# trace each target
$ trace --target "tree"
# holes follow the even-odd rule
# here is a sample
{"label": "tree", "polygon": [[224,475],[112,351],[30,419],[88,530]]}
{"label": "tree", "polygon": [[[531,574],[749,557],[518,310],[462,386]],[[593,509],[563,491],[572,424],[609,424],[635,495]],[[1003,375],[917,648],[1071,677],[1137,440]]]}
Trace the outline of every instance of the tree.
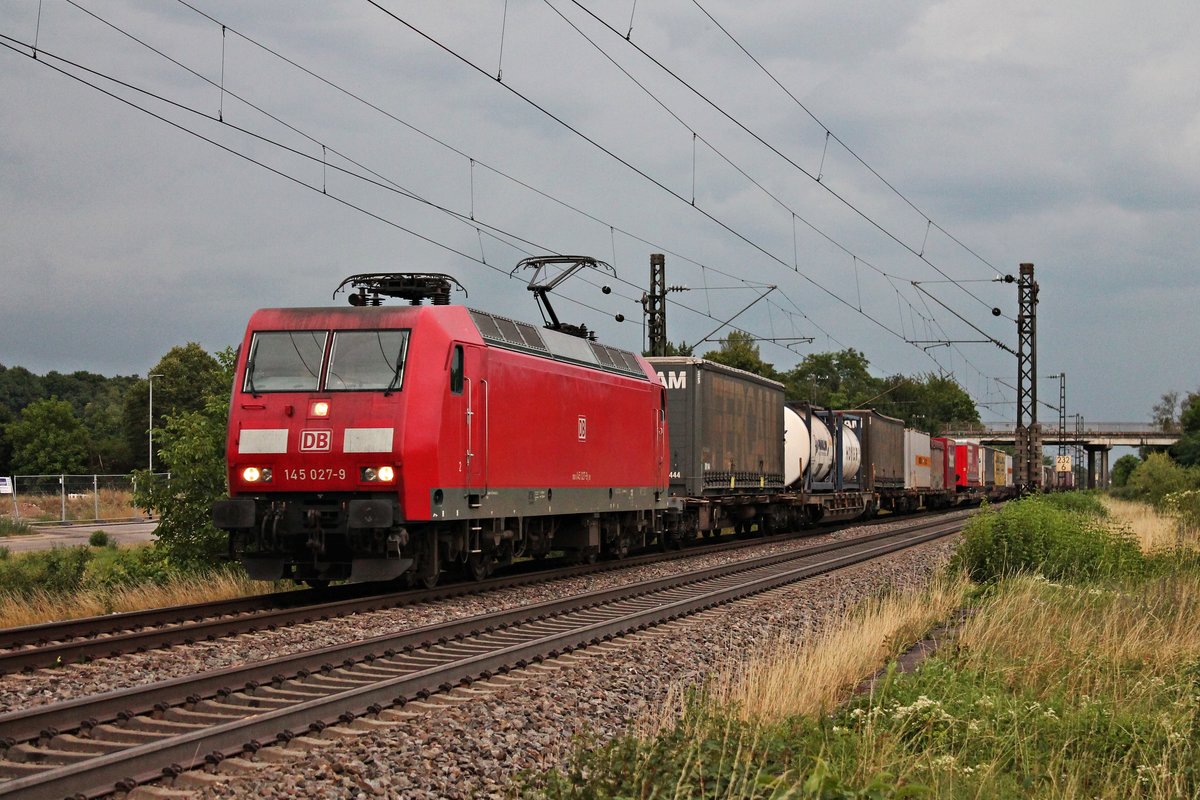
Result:
{"label": "tree", "polygon": [[1153,406],[1151,414],[1152,422],[1157,428],[1163,431],[1172,431],[1177,430],[1178,421],[1177,412],[1180,400],[1179,392],[1173,390],[1163,394],[1161,400]]}
{"label": "tree", "polygon": [[227,494],[225,467],[225,446],[227,431],[230,389],[237,355],[231,347],[218,353],[218,370],[209,374],[207,385],[200,386],[198,397],[202,404],[198,410],[182,410],[169,417],[161,429],[156,429],[155,441],[162,468],[170,473],[170,477],[141,471],[136,472],[137,488],[135,503],[146,510],[157,510],[160,515],[157,545],[163,548],[174,563],[184,567],[200,567],[215,564],[225,550],[227,535],[212,526],[211,504]]}
{"label": "tree", "polygon": [[766,362],[761,358],[760,349],[752,335],[739,331],[732,331],[727,338],[721,340],[721,347],[717,350],[709,351],[703,355],[706,359],[775,380],[781,377],[771,364]]}
{"label": "tree", "polygon": [[1112,485],[1116,487],[1122,487],[1127,485],[1132,474],[1140,464],[1141,460],[1134,455],[1128,454],[1119,458],[1113,465],[1110,472]]}
{"label": "tree", "polygon": [[[166,418],[204,409],[206,393],[214,384],[225,380],[220,362],[194,341],[168,351],[150,371],[154,377],[154,427],[157,432]],[[125,391],[123,409],[123,424],[126,445],[139,464],[141,454],[148,454],[150,420],[149,415],[149,380],[139,378]],[[227,394],[229,385],[228,381],[224,386]],[[156,459],[158,441],[156,436]]]}
{"label": "tree", "polygon": [[1169,451],[1172,457],[1180,464],[1186,466],[1200,466],[1200,392],[1192,392],[1182,401],[1179,419],[1181,438]]}
{"label": "tree", "polygon": [[14,472],[20,474],[77,474],[85,471],[87,463],[87,434],[68,402],[54,398],[36,401],[26,406],[17,420],[7,425],[6,430],[12,448],[11,465]]}
{"label": "tree", "polygon": [[[665,356],[671,357],[676,356],[689,357],[693,355],[693,348],[681,340],[678,344],[668,341],[665,346]],[[648,357],[652,356],[651,351],[643,351],[643,356]]]}
{"label": "tree", "polygon": [[843,351],[808,355],[792,370],[783,376],[787,399],[809,401],[823,407],[842,409],[857,407],[877,397],[888,388],[884,381],[870,375],[868,371],[869,363],[865,355],[852,348]]}

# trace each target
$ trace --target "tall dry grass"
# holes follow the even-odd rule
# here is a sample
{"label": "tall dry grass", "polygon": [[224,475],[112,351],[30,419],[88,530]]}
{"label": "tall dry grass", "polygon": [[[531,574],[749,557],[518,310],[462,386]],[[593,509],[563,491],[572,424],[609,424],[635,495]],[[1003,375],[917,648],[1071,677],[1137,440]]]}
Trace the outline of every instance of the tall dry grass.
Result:
{"label": "tall dry grass", "polygon": [[[772,722],[799,715],[823,713],[845,701],[862,681],[961,607],[970,584],[963,575],[951,580],[938,581],[921,591],[884,595],[864,603],[831,622],[809,638],[789,631],[772,636],[747,656],[731,660],[716,671],[706,688],[706,698],[712,705],[734,709],[741,721]],[[674,689],[667,700],[641,728],[646,735],[652,735],[676,723],[686,704],[686,689]]]}
{"label": "tall dry grass", "polygon": [[1135,690],[1127,678],[1131,666],[1136,666],[1144,689],[1146,676],[1176,682],[1185,679],[1180,671],[1195,663],[1200,647],[1200,575],[1184,573],[1137,585],[1137,590],[1121,591],[1082,586],[1057,585],[1035,577],[1014,578],[1005,591],[987,603],[985,612],[973,616],[959,632],[961,666],[1001,675],[1008,685],[1048,696],[1061,693],[1071,702],[1102,696],[1120,698]]}
{"label": "tall dry grass", "polygon": [[1142,551],[1146,553],[1182,548],[1195,550],[1200,549],[1200,529],[1187,527],[1179,517],[1165,513],[1146,503],[1118,499],[1101,495],[1101,501],[1117,524],[1124,526],[1134,534]]}
{"label": "tall dry grass", "polygon": [[148,585],[107,589],[90,589],[67,595],[43,592],[19,596],[0,591],[0,628],[16,627],[53,621],[233,598],[263,593],[264,583],[226,573],[217,573],[209,575],[177,578],[162,586]]}

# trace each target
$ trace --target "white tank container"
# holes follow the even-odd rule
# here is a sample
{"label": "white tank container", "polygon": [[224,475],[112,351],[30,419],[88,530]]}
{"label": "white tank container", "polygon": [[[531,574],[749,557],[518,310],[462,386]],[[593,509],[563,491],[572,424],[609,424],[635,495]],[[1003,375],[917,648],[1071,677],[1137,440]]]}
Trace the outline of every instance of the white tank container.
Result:
{"label": "white tank container", "polygon": [[851,480],[859,470],[861,463],[861,443],[856,433],[848,426],[843,426],[842,437],[842,474],[843,480]]}
{"label": "white tank container", "polygon": [[[833,435],[824,421],[816,416],[811,418],[812,430],[806,426],[806,417],[793,409],[785,407],[784,420],[785,484],[791,486],[803,480],[807,471],[812,481],[822,482],[830,481],[834,463]],[[844,427],[842,432],[841,453],[842,476],[844,480],[853,478],[859,470],[861,463],[861,444],[854,431]]]}
{"label": "white tank container", "polygon": [[784,481],[786,486],[791,486],[802,479],[809,465],[812,450],[809,433],[802,416],[788,406],[784,408]]}

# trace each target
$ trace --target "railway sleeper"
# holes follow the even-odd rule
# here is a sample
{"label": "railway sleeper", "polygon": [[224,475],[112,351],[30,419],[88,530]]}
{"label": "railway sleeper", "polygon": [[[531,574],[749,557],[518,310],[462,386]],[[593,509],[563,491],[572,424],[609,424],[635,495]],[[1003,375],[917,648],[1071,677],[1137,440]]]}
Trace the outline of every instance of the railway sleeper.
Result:
{"label": "railway sleeper", "polygon": [[43,774],[46,770],[46,766],[41,764],[33,763],[9,761],[0,761],[0,780],[17,779],[34,775]]}
{"label": "railway sleeper", "polygon": [[96,751],[89,752],[74,750],[65,750],[52,747],[43,747],[28,743],[22,743],[8,749],[7,758],[13,761],[27,764],[60,765],[74,764],[96,758]]}
{"label": "railway sleeper", "polygon": [[56,750],[85,752],[94,755],[127,749],[128,745],[124,743],[88,738],[83,738],[73,734],[61,734],[52,738],[49,743],[50,747]]}

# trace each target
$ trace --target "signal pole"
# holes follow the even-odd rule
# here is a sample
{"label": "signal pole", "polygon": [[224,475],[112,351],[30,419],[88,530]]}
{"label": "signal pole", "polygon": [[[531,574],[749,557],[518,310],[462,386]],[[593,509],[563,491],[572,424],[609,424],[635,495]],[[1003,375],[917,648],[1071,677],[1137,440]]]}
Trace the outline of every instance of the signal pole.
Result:
{"label": "signal pole", "polygon": [[1018,281],[1019,311],[1017,319],[1018,339],[1017,414],[1015,436],[1016,453],[1015,482],[1027,489],[1039,489],[1042,485],[1042,437],[1037,418],[1036,342],[1036,308],[1038,300],[1038,285],[1034,278],[1034,264],[1022,262]]}
{"label": "signal pole", "polygon": [[666,305],[667,289],[665,279],[665,254],[653,253],[650,257],[650,290],[644,301],[647,321],[648,341],[648,349],[651,356],[661,357],[666,355],[667,342],[666,325]]}

